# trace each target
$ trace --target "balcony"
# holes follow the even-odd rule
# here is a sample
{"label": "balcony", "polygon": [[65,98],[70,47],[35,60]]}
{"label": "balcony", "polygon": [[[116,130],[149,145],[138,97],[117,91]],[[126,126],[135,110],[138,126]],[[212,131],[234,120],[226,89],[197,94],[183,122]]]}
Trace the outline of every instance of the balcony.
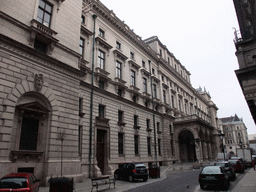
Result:
{"label": "balcony", "polygon": [[234,36],[235,36],[234,41],[235,45],[236,44],[242,43],[246,41],[251,41],[249,40],[253,39],[253,31],[251,26],[248,26],[244,32],[242,34],[241,31],[235,29]]}

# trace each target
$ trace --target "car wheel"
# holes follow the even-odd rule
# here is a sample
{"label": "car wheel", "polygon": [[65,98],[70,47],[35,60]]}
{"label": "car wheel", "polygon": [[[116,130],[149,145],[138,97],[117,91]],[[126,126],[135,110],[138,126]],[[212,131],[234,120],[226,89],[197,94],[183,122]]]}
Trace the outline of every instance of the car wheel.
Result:
{"label": "car wheel", "polygon": [[200,188],[203,189],[204,189],[204,185],[202,184],[200,184]]}
{"label": "car wheel", "polygon": [[119,176],[116,172],[114,175],[115,180],[118,180],[119,178]]}
{"label": "car wheel", "polygon": [[134,179],[132,175],[129,175],[128,179],[130,182],[134,181]]}
{"label": "car wheel", "polygon": [[143,180],[145,183],[148,179],[148,177],[144,177]]}

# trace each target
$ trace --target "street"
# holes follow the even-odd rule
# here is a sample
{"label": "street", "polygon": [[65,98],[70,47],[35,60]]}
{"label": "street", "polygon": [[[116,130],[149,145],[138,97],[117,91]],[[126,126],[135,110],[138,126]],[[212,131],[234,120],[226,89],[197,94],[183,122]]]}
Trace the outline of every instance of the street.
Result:
{"label": "street", "polygon": [[[201,190],[198,181],[198,177],[200,170],[190,170],[192,171],[178,172],[172,172],[174,173],[168,172],[167,174],[167,178],[161,181],[149,184],[136,188],[131,189],[126,191],[127,192],[146,192],[150,191],[155,192],[155,191],[162,192],[204,192],[202,191],[209,192],[213,192],[217,190],[211,189],[207,189]],[[242,178],[250,169],[246,169],[244,173],[242,174],[237,173],[237,178],[235,181],[231,181],[231,183],[229,191],[233,191],[231,190],[234,189],[236,185]]]}

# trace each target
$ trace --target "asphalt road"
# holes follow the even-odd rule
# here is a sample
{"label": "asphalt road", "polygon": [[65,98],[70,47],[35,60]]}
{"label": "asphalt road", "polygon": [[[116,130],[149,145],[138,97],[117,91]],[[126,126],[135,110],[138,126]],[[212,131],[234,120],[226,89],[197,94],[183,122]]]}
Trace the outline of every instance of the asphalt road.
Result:
{"label": "asphalt road", "polygon": [[[200,170],[194,170],[189,171],[172,173],[167,173],[167,178],[161,181],[153,183],[136,188],[126,191],[127,192],[216,192],[216,189],[207,189],[201,190],[199,186],[198,179],[198,177]],[[242,174],[238,174],[237,172],[237,178],[235,181],[231,181],[231,185],[229,190],[227,191],[232,191],[232,189],[234,189],[236,185],[248,171],[250,169],[248,169]]]}
{"label": "asphalt road", "polygon": [[200,170],[195,170],[197,171],[178,172],[174,173],[167,173],[167,178],[161,181],[146,185],[126,191],[127,192],[193,192],[196,188],[198,185],[198,177]]}

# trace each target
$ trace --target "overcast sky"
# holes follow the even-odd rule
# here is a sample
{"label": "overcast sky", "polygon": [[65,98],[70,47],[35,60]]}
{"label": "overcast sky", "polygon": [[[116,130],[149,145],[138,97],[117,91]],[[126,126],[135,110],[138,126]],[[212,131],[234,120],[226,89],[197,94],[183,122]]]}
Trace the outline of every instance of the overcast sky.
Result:
{"label": "overcast sky", "polygon": [[201,87],[210,93],[212,99],[219,109],[218,114],[219,118],[234,116],[236,114],[243,120],[248,130],[248,134],[256,133],[256,127],[249,110],[234,71],[239,68],[235,52],[235,46],[233,42],[234,36],[234,28],[239,29],[236,15],[233,0],[160,0],[156,1],[144,0],[100,0],[108,9],[113,10],[117,17],[128,25],[138,35],[145,39],[152,36],[157,36],[163,44],[167,46],[168,50],[174,54],[177,59],[182,63],[191,74],[191,84],[195,88]]}

